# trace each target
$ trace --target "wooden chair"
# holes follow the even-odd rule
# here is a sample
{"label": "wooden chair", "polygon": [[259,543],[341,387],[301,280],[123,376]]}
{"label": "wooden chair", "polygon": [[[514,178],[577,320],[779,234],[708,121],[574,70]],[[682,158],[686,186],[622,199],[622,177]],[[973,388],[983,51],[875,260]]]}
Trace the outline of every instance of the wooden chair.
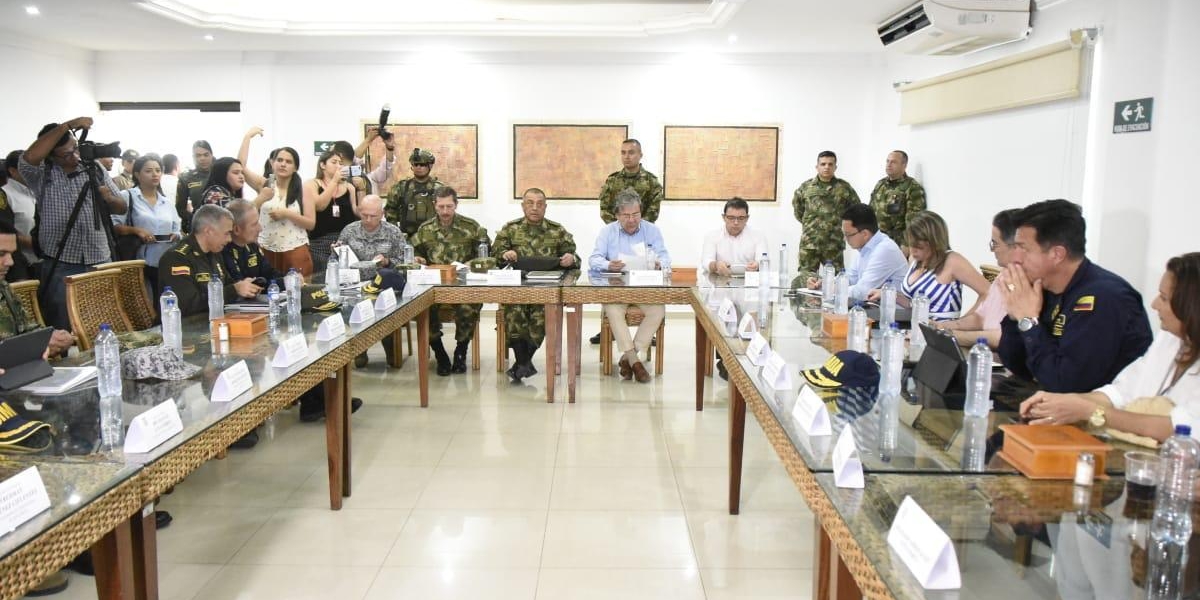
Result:
{"label": "wooden chair", "polygon": [[144,260],[130,260],[126,261],[112,262],[93,266],[94,270],[116,269],[120,271],[121,275],[119,282],[120,303],[135,330],[143,330],[154,326],[157,319],[157,311],[146,284],[145,273],[146,264]]}
{"label": "wooden chair", "polygon": [[[608,376],[612,374],[613,370],[612,350],[613,338],[611,326],[606,315],[602,312],[600,355],[602,374]],[[655,363],[655,374],[660,376],[663,372],[665,340],[665,324],[666,320],[665,315],[655,334],[657,350],[653,344],[648,350]],[[635,306],[631,305],[626,313],[626,326],[639,326],[644,317],[644,313]]]}
{"label": "wooden chair", "polygon": [[982,274],[989,283],[994,282],[1001,270],[1000,266],[987,264],[981,264],[980,269]]}
{"label": "wooden chair", "polygon": [[109,323],[116,333],[135,331],[129,319],[119,304],[121,272],[119,269],[106,269],[65,277],[66,301],[69,321],[81,352],[90,349],[102,323]]}
{"label": "wooden chair", "polygon": [[39,286],[39,281],[35,280],[27,280],[9,284],[14,294],[14,295],[21,304],[26,314],[33,318],[39,325],[45,326],[44,318],[40,310],[37,294]]}

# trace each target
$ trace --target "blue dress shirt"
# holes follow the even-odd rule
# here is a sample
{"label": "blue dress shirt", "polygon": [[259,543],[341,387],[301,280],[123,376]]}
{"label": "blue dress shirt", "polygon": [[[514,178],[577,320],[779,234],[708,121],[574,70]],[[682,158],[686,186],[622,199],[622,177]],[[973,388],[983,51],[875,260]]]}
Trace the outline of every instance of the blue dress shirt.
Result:
{"label": "blue dress shirt", "polygon": [[894,241],[883,232],[876,232],[859,252],[859,259],[855,266],[846,270],[847,277],[851,286],[849,295],[852,302],[864,300],[870,290],[880,288],[887,279],[892,279],[898,290],[907,272],[907,262],[902,252]]}
{"label": "blue dress shirt", "polygon": [[[633,234],[626,233],[622,227],[620,221],[615,221],[606,225],[600,230],[588,262],[590,270],[601,271],[608,270],[608,263],[612,260],[616,260],[622,255],[644,255],[646,249],[653,248],[662,267],[669,268],[671,264],[671,259],[660,230],[653,223],[643,220]],[[635,251],[634,247],[639,243],[643,245],[642,252]]]}

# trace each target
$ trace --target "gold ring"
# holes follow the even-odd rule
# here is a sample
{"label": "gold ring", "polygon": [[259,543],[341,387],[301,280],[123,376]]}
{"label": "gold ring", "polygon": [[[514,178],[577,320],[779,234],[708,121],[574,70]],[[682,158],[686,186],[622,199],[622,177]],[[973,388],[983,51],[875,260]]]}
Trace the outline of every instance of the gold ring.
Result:
{"label": "gold ring", "polygon": [[1008,283],[1006,287],[1010,292],[1015,290],[1016,286],[1014,285],[1016,284]]}

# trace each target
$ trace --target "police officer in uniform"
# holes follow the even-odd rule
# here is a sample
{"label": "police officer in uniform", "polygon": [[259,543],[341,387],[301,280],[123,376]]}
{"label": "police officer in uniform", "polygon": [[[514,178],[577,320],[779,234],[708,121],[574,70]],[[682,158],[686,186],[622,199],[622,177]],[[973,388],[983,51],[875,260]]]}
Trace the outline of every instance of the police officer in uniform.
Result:
{"label": "police officer in uniform", "polygon": [[880,230],[900,245],[907,256],[907,244],[906,231],[908,222],[918,213],[925,210],[927,205],[924,187],[917,181],[906,174],[908,159],[907,153],[901,150],[894,150],[888,154],[885,164],[885,177],[878,181],[871,194],[870,203],[877,216]]}
{"label": "police officer in uniform", "polygon": [[[486,231],[477,221],[456,213],[458,202],[456,191],[448,186],[437,189],[435,206],[437,217],[429,220],[422,224],[411,239],[416,263],[447,265],[455,261],[466,263],[476,256],[476,248],[481,243],[491,245]],[[447,376],[451,373],[466,373],[466,353],[479,319],[481,304],[453,304],[455,315],[455,335],[457,343],[452,365],[441,340],[441,323],[436,305],[430,309],[431,340],[430,345],[436,356],[438,376]]]}
{"label": "police officer in uniform", "polygon": [[1018,376],[1035,379],[1042,390],[1050,392],[1089,392],[1110,383],[1122,369],[1146,352],[1152,341],[1152,333],[1140,294],[1121,277],[1098,266],[1085,257],[1085,223],[1080,207],[1065,200],[1049,200],[1030,205],[1016,215],[1016,233],[1008,267],[999,275],[997,288],[1004,298],[1007,314],[1001,323],[1001,337],[998,353],[1005,367]]}
{"label": "police officer in uniform", "polygon": [[410,239],[422,224],[435,216],[435,193],[444,186],[437,178],[429,175],[436,158],[430,152],[415,147],[409,158],[413,177],[405,179],[394,185],[385,208],[386,221],[397,225]]}
{"label": "police officer in uniform", "polygon": [[[557,267],[564,269],[578,269],[579,261],[573,237],[561,224],[545,219],[546,194],[540,188],[531,188],[523,194],[522,207],[524,217],[506,223],[497,234],[492,246],[492,255],[503,261],[514,263],[523,258],[552,258],[557,260]],[[506,372],[515,383],[538,372],[530,360],[545,338],[545,320],[544,307],[540,305],[517,304],[504,306],[505,327],[508,347],[512,348],[516,357],[515,364]]]}
{"label": "police officer in uniform", "polygon": [[792,197],[795,217],[802,224],[802,237],[799,247],[798,269],[800,273],[800,281],[818,271],[821,264],[829,260],[840,270],[843,265],[843,252],[845,244],[841,227],[841,215],[853,204],[860,203],[859,197],[851,185],[844,180],[835,177],[837,166],[837,157],[834,152],[828,150],[818,153],[816,168],[817,176],[801,184]]}
{"label": "police officer in uniform", "polygon": [[214,159],[210,143],[204,140],[197,140],[192,147],[194,168],[180,175],[178,179],[175,201],[177,210],[182,222],[182,231],[191,232],[191,220],[194,210],[203,204],[203,195],[210,173]]}
{"label": "police officer in uniform", "polygon": [[225,269],[221,252],[231,240],[233,217],[228,210],[216,205],[204,205],[194,212],[192,233],[166,252],[159,261],[158,294],[162,293],[163,288],[170,286],[178,298],[178,305],[183,316],[205,313],[208,306],[208,284],[213,276],[220,277],[224,288],[224,301],[229,304],[241,298],[254,298],[262,289],[249,277],[234,279]]}
{"label": "police officer in uniform", "polygon": [[233,218],[232,240],[221,251],[224,269],[235,281],[248,278],[265,280],[267,286],[273,281],[277,281],[282,290],[284,275],[270,265],[257,241],[258,236],[262,229],[258,213],[252,202],[242,199],[231,201],[227,207]]}

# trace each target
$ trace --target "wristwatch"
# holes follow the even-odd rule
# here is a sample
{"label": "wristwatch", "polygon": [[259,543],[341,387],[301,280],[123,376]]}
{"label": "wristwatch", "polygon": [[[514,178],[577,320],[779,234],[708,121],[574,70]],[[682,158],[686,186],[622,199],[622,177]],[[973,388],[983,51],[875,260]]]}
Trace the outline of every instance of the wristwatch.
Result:
{"label": "wristwatch", "polygon": [[1090,425],[1095,428],[1100,428],[1105,426],[1107,422],[1106,413],[1103,407],[1096,407],[1088,420]]}
{"label": "wristwatch", "polygon": [[1022,332],[1027,332],[1038,325],[1039,321],[1037,317],[1022,317],[1018,322],[1018,329]]}

